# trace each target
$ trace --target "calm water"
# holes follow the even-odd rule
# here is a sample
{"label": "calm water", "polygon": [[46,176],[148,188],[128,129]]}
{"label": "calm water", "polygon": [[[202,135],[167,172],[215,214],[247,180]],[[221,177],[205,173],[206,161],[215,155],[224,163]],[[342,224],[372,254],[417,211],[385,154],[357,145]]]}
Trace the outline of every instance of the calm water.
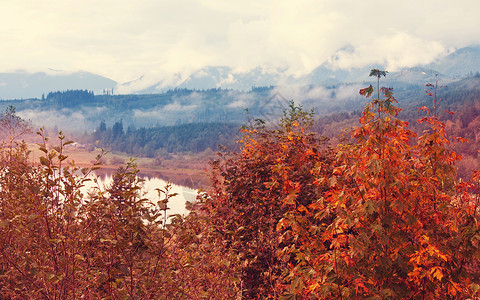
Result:
{"label": "calm water", "polygon": [[[179,185],[171,184],[170,194],[177,193],[179,194],[171,198],[168,204],[169,210],[166,212],[170,215],[177,214],[186,215],[188,212],[185,207],[186,201],[194,202],[197,194],[197,190],[187,187]],[[143,189],[142,191],[146,193],[145,197],[151,200],[155,203],[159,199],[158,192],[154,189],[159,188],[163,190],[167,184],[167,181],[159,178],[142,176],[145,181],[143,183]],[[113,178],[113,174],[102,174],[98,176],[98,182],[103,191],[111,185]],[[93,182],[86,182],[89,184],[85,187],[89,189],[93,188],[94,184]],[[162,200],[164,199],[162,194]]]}

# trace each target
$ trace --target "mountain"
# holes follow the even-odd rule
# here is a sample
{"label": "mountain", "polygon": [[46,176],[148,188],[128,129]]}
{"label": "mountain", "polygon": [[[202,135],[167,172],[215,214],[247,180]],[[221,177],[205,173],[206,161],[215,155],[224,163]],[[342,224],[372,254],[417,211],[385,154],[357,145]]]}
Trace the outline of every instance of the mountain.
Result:
{"label": "mountain", "polygon": [[465,47],[457,50],[442,58],[441,58],[434,62],[425,66],[427,68],[439,71],[439,72],[451,77],[463,77],[467,75],[473,75],[480,71],[480,45],[473,46]]}
{"label": "mountain", "polygon": [[0,73],[0,99],[40,98],[42,94],[46,95],[52,91],[57,91],[79,89],[84,89],[93,91],[97,94],[101,94],[105,91],[111,91],[118,83],[108,78],[87,72],[80,72],[68,73],[57,71],[31,73],[20,71],[21,72],[4,73]]}
{"label": "mountain", "polygon": [[424,85],[427,83],[434,83],[437,79],[444,84],[453,81],[450,77],[445,75],[441,73],[436,70],[420,67],[414,67],[410,68],[404,68],[399,71],[390,73],[386,77],[384,81],[394,83],[401,83],[411,85]]}
{"label": "mountain", "polygon": [[253,87],[277,85],[282,75],[282,71],[278,69],[270,70],[261,67],[257,67],[247,72],[236,72],[228,67],[220,66],[218,67],[206,67],[194,73],[187,79],[179,85],[179,88],[199,89],[203,89],[208,86],[212,88],[218,88],[240,90],[246,91],[251,89]]}
{"label": "mountain", "polygon": [[[69,73],[54,71],[31,73],[24,72],[8,73],[0,73],[0,99],[13,99],[39,97],[52,91],[75,89],[83,89],[92,90],[97,94],[102,94],[106,91],[114,90],[116,94],[158,94],[169,90],[180,89],[206,90],[219,88],[246,91],[254,87],[287,85],[308,86],[331,86],[346,83],[373,82],[372,78],[368,77],[369,71],[373,68],[384,68],[377,65],[369,65],[358,68],[343,69],[336,67],[336,62],[339,58],[341,53],[354,51],[353,47],[347,47],[338,50],[332,57],[313,70],[310,74],[299,77],[295,77],[288,75],[285,69],[260,66],[247,71],[239,71],[226,66],[208,66],[200,69],[190,74],[175,74],[160,81],[156,78],[151,76],[142,76],[135,80],[119,84],[112,80],[102,76],[86,72]],[[385,80],[405,85],[412,84],[421,84],[434,81],[436,74],[445,83],[475,74],[480,71],[480,44],[459,49],[427,65],[419,65],[412,68],[404,68],[389,74]]]}
{"label": "mountain", "polygon": [[[286,74],[286,70],[279,69],[258,67],[246,72],[238,72],[227,66],[210,66],[200,69],[183,79],[177,78],[171,82],[176,84],[167,84],[163,81],[158,82],[146,88],[139,89],[136,93],[160,93],[169,89],[182,88],[204,90],[217,88],[241,90],[246,91],[255,86],[275,86],[283,84],[289,84],[309,86],[322,85],[334,85],[344,83],[368,82],[373,80],[367,76],[372,68],[384,68],[377,65],[369,65],[357,68],[343,69],[336,67],[335,63],[339,58],[340,53],[355,51],[351,46],[339,50],[326,61],[316,68],[309,74],[296,78]],[[427,65],[420,65],[409,68],[404,68],[389,74],[386,79],[390,82],[402,84],[422,84],[434,81],[437,74],[441,80],[450,81],[480,72],[480,46],[469,46],[458,50]]]}
{"label": "mountain", "polygon": [[315,69],[311,73],[304,77],[301,81],[311,85],[326,85],[342,83],[362,82],[368,79],[368,74],[372,68],[378,68],[378,66],[367,66],[360,68],[344,69],[334,68],[330,62],[326,62],[321,65]]}
{"label": "mountain", "polygon": [[[257,67],[247,72],[236,71],[227,66],[208,66],[194,72],[177,85],[167,84],[163,81],[158,82],[146,88],[140,90],[135,93],[140,94],[160,93],[174,88],[183,89],[204,90],[220,88],[244,91],[249,91],[252,87],[275,86],[283,77],[283,70],[277,69],[270,69],[262,67]],[[175,80],[170,80],[170,82],[178,82],[181,76],[176,76]],[[136,82],[138,85],[141,79]],[[134,83],[128,83],[129,86]],[[124,83],[122,86],[126,87]]]}

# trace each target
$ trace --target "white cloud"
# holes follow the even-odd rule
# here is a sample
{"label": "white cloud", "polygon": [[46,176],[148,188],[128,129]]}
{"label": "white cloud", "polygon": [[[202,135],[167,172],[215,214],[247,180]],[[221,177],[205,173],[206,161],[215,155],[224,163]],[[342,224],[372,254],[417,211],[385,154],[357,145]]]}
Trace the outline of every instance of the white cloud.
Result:
{"label": "white cloud", "polygon": [[181,105],[180,103],[176,102],[172,103],[171,103],[164,106],[162,110],[168,112],[179,112],[188,110],[192,111],[196,109],[199,106],[195,104],[187,105]]}
{"label": "white cloud", "polygon": [[243,100],[237,100],[227,105],[227,107],[232,108],[247,108],[248,106],[247,102]]}
{"label": "white cloud", "polygon": [[387,70],[394,71],[402,67],[411,67],[420,64],[428,64],[438,57],[446,54],[446,49],[439,42],[423,40],[403,32],[392,32],[391,34],[378,37],[366,43],[356,45],[354,52],[346,51],[341,51],[337,53],[337,60],[332,62],[332,66],[342,69],[347,69],[353,67],[360,67],[371,64],[379,64],[384,65]]}
{"label": "white cloud", "polygon": [[48,126],[52,124],[56,124],[60,126],[65,130],[71,130],[82,131],[87,129],[88,127],[86,123],[85,117],[82,112],[70,112],[66,110],[62,111],[49,110],[47,111],[33,110],[27,109],[19,112],[18,115],[24,119],[31,121],[34,127],[39,127]]}
{"label": "white cloud", "polygon": [[220,87],[235,83],[236,81],[233,75],[234,74],[229,73],[227,77],[226,78],[222,78],[219,82],[218,84],[217,82],[217,87]]}
{"label": "white cloud", "polygon": [[351,44],[356,50],[352,53],[341,53],[337,66],[348,67],[373,62],[386,62],[391,69],[429,61],[446,53],[448,49],[480,42],[480,19],[477,15],[480,10],[480,2],[475,0],[439,1],[427,0],[423,1],[337,0],[259,0],[231,1],[209,0],[128,0],[122,1],[66,0],[4,0],[0,12],[0,37],[2,44],[0,51],[0,71],[20,69],[43,70],[50,68],[65,70],[85,70],[109,77],[121,83],[146,75],[150,82],[162,80],[171,81],[186,77],[193,71],[207,65],[226,65],[238,70],[247,70],[259,65],[286,68],[293,75],[305,74],[326,60],[340,48]]}
{"label": "white cloud", "polygon": [[315,99],[320,100],[325,100],[330,98],[331,92],[326,89],[326,88],[319,86],[312,89],[306,86],[299,84],[289,84],[287,85],[280,85],[272,91],[272,95],[278,94],[282,99],[284,103],[286,99],[288,101],[293,100],[297,103],[302,104],[307,100]]}

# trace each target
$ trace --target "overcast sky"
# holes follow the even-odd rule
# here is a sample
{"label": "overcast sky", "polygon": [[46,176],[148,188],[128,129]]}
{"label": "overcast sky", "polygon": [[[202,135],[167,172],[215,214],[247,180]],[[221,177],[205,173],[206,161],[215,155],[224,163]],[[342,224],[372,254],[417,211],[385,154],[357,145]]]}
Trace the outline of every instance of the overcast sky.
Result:
{"label": "overcast sky", "polygon": [[19,70],[35,71],[53,69],[68,71],[84,70],[108,77],[119,82],[132,80],[142,75],[165,78],[174,74],[186,74],[207,65],[226,65],[242,71],[258,66],[287,69],[289,73],[298,75],[308,73],[345,46],[351,50],[338,53],[340,59],[336,65],[345,68],[373,63],[384,63],[390,71],[400,67],[430,62],[456,48],[480,43],[480,1],[476,0],[361,0],[237,0],[55,0],[0,0],[0,72]]}

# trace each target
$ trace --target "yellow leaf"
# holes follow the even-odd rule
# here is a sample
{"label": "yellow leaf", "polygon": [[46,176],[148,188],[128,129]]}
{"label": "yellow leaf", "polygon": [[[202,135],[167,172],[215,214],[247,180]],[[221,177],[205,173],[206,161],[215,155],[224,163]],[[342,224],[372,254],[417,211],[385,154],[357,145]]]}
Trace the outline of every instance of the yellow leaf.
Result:
{"label": "yellow leaf", "polygon": [[308,212],[307,208],[303,205],[299,205],[297,209],[299,212],[304,212],[308,213]]}
{"label": "yellow leaf", "polygon": [[433,276],[433,278],[435,278],[439,281],[441,281],[443,277],[444,277],[442,272],[442,268],[438,267],[432,267],[434,268],[430,269],[430,274],[434,275]]}
{"label": "yellow leaf", "polygon": [[313,284],[309,286],[308,286],[307,290],[309,293],[313,291],[318,287],[320,286],[319,283],[315,283]]}
{"label": "yellow leaf", "polygon": [[75,259],[80,261],[84,261],[84,257],[78,254],[76,254],[75,257]]}

